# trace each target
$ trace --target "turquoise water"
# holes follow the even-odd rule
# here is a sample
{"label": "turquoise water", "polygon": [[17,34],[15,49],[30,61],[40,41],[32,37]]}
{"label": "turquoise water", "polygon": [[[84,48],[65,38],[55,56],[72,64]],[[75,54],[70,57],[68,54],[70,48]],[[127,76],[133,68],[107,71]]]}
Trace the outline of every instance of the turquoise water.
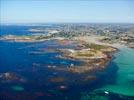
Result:
{"label": "turquoise water", "polygon": [[106,85],[101,89],[103,89],[110,92],[120,94],[126,96],[134,96],[134,49],[126,48],[128,47],[124,47],[119,49],[121,50],[114,56],[116,57],[113,62],[115,62],[117,65],[119,69],[118,68],[116,81],[115,83],[111,85],[111,84]]}

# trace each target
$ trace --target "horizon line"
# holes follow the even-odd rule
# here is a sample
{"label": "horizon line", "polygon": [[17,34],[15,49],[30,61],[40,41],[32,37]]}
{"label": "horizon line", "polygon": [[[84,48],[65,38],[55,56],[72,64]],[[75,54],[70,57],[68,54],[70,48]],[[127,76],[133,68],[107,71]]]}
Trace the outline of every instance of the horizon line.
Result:
{"label": "horizon line", "polygon": [[60,24],[69,23],[75,23],[73,24],[78,23],[84,24],[93,23],[111,23],[112,24],[113,23],[118,24],[122,23],[121,24],[125,23],[123,24],[127,23],[125,24],[134,24],[134,22],[3,22],[5,23],[1,22],[0,23],[1,24],[55,24],[60,23],[58,24],[62,23]]}

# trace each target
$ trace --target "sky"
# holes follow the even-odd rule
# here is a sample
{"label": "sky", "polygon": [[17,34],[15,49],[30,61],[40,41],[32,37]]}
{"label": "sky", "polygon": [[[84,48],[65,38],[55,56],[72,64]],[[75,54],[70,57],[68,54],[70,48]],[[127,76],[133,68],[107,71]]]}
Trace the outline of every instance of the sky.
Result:
{"label": "sky", "polygon": [[86,23],[91,22],[95,22],[95,23],[99,22],[108,23],[106,22],[119,23],[134,23],[134,0],[0,0],[0,23],[40,23],[59,22],[82,22]]}

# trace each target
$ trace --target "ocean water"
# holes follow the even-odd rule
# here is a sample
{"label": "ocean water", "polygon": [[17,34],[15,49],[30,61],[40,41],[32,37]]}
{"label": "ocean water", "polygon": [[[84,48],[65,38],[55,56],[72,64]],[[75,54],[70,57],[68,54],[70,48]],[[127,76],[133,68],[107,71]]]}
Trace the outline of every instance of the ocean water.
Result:
{"label": "ocean water", "polygon": [[[79,61],[76,61],[64,59],[57,58],[58,55],[62,55],[58,52],[52,51],[49,49],[64,48],[75,48],[76,44],[70,45],[64,45],[60,44],[56,41],[51,41],[35,43],[20,43],[14,42],[0,41],[0,100],[98,100],[98,98],[102,100],[122,100],[133,99],[134,95],[134,50],[127,48],[121,48],[119,52],[115,54],[115,56],[111,62],[110,62],[105,70],[98,72],[82,74],[74,74],[63,71],[57,71],[49,69],[48,66],[52,66],[57,68],[68,67],[70,64],[79,65],[83,62]],[[28,35],[34,33],[27,31],[32,28],[37,28],[41,26],[1,26],[0,35],[10,34],[19,35]],[[2,79],[1,76],[4,73],[11,73],[18,78],[12,80]],[[95,80],[83,81],[85,77],[90,75],[94,75],[97,79]],[[105,94],[105,91],[109,92],[109,94]],[[50,26],[53,27],[55,26]]]}

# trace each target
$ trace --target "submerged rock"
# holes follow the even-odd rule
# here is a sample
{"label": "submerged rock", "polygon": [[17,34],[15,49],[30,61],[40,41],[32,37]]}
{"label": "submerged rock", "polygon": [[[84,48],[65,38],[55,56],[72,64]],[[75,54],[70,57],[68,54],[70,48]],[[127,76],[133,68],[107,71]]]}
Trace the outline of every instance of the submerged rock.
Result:
{"label": "submerged rock", "polygon": [[49,79],[50,82],[59,83],[60,82],[64,82],[65,80],[65,78],[61,77],[53,77]]}
{"label": "submerged rock", "polygon": [[23,91],[25,89],[21,86],[12,86],[11,88],[16,91]]}
{"label": "submerged rock", "polygon": [[68,91],[69,89],[70,88],[66,85],[59,85],[61,86],[57,86],[56,89],[62,92]]}

